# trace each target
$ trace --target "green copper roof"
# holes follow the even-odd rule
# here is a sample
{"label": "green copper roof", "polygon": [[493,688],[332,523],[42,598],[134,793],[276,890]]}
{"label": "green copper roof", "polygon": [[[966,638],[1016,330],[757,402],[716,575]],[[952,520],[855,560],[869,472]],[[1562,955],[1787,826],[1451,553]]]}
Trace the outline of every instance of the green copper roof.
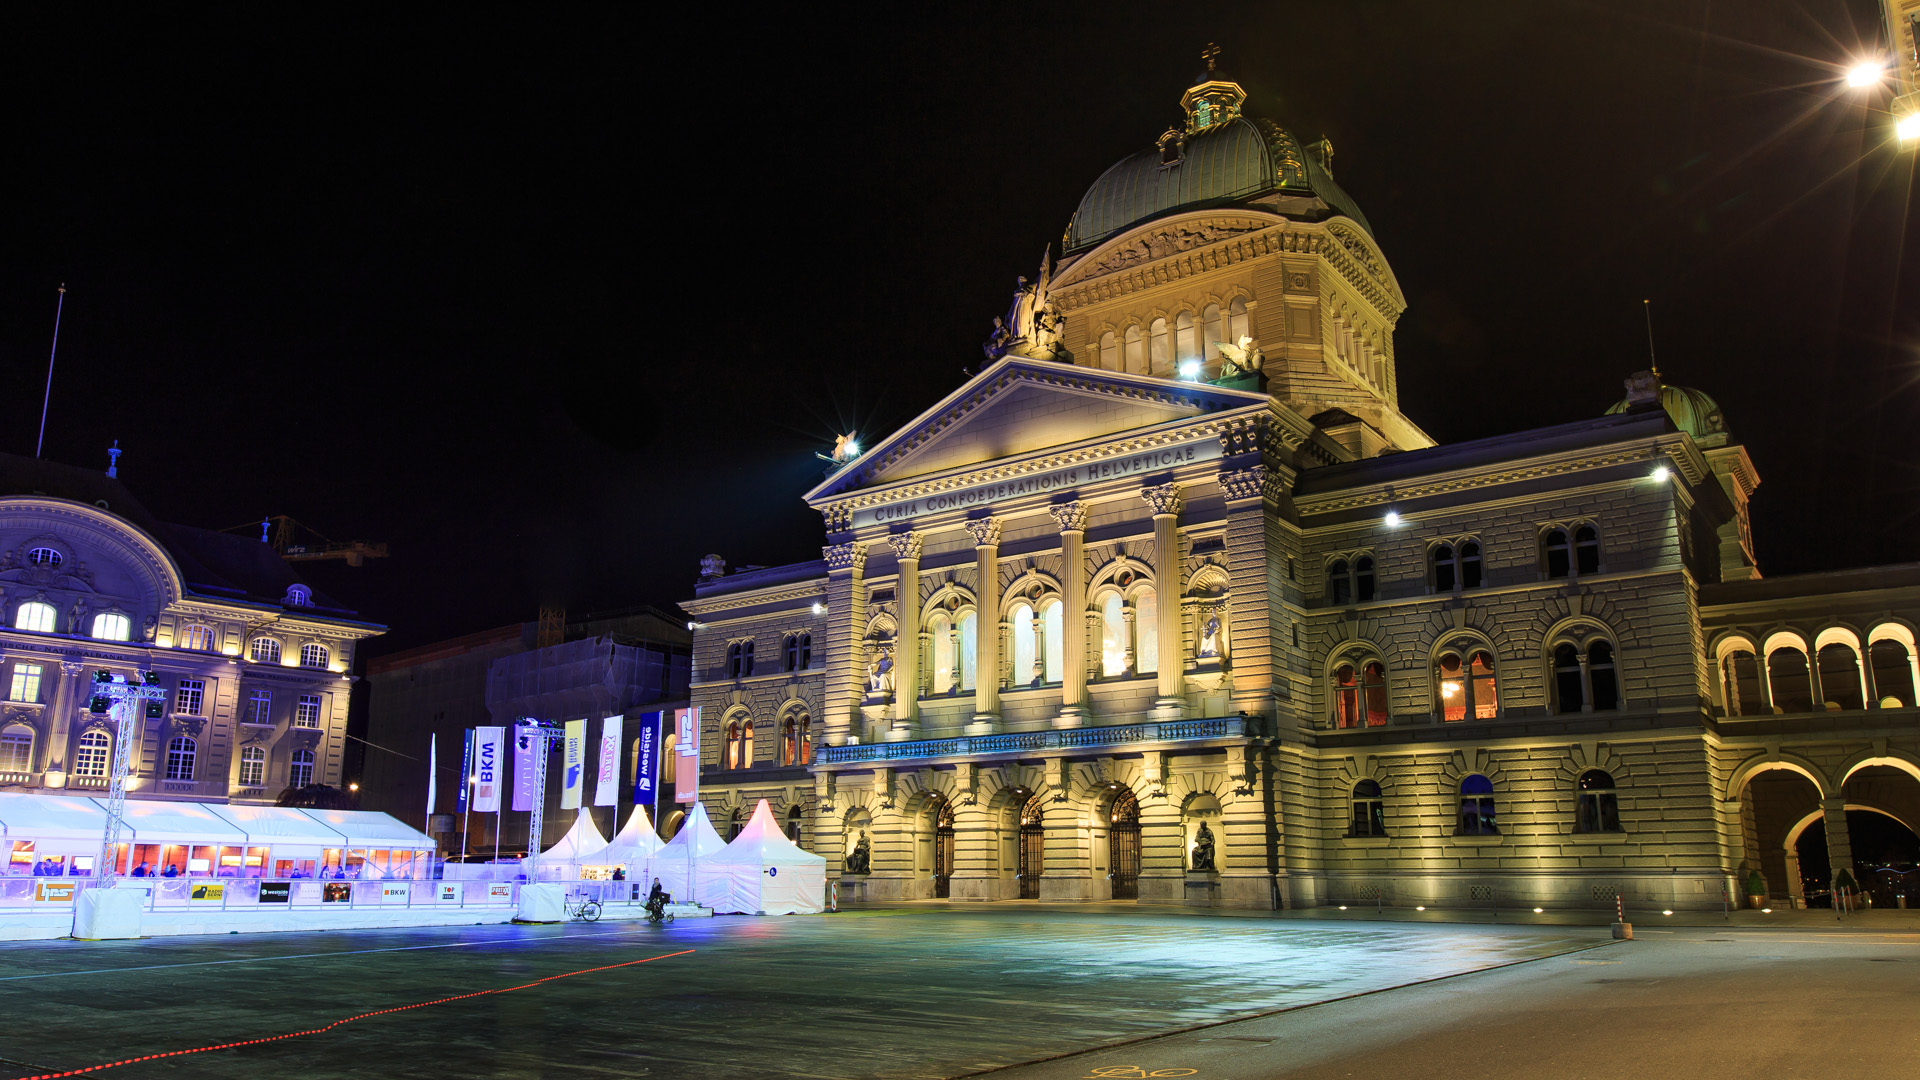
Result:
{"label": "green copper roof", "polygon": [[[1717,403],[1706,393],[1687,387],[1663,385],[1660,392],[1661,404],[1679,429],[1688,433],[1697,441],[1726,436],[1728,431],[1723,415]],[[1606,409],[1607,416],[1625,412],[1630,404],[1623,399]]]}
{"label": "green copper roof", "polygon": [[1328,207],[1322,216],[1345,215],[1370,232],[1370,226],[1355,204],[1322,167],[1305,152],[1291,134],[1268,120],[1241,117],[1194,133],[1187,140],[1179,163],[1163,164],[1160,149],[1147,149],[1123,159],[1108,169],[1083,196],[1067,232],[1066,250],[1082,250],[1140,223],[1179,212],[1249,202],[1261,196],[1276,194],[1318,199]]}

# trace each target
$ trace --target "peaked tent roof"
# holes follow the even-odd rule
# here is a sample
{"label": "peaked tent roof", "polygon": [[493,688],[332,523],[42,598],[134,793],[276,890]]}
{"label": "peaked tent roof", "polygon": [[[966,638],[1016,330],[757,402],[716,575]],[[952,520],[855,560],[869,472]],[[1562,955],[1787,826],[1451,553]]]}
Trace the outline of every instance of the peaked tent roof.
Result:
{"label": "peaked tent roof", "polygon": [[695,802],[687,821],[677,833],[655,854],[655,858],[687,857],[690,844],[694,859],[702,859],[726,848],[726,842],[721,839],[713,827],[701,803]]}
{"label": "peaked tent roof", "polygon": [[581,807],[577,814],[575,823],[561,839],[542,853],[541,858],[554,858],[575,862],[599,856],[608,846],[607,840],[599,832],[587,808]]}
{"label": "peaked tent roof", "polygon": [[647,858],[653,856],[664,846],[644,806],[636,806],[627,823],[608,844],[601,856],[613,861],[626,858]]}
{"label": "peaked tent roof", "polygon": [[825,865],[825,858],[806,851],[788,839],[773,816],[768,801],[762,797],[745,829],[722,852],[707,861],[711,864],[738,865],[775,865],[786,866],[812,864]]}

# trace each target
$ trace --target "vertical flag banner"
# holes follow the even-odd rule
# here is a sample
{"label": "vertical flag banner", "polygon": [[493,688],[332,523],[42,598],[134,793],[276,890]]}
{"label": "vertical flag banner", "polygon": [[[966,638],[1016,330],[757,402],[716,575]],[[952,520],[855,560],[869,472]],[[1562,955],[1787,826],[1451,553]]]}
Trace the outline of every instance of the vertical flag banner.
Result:
{"label": "vertical flag banner", "polygon": [[513,811],[528,811],[532,810],[535,773],[534,747],[538,745],[542,753],[546,752],[544,735],[537,738],[515,730],[514,739],[514,768],[512,806]]}
{"label": "vertical flag banner", "polygon": [[594,802],[595,806],[616,806],[618,793],[619,751],[623,726],[623,717],[617,715],[604,718],[598,763],[598,771]]}
{"label": "vertical flag banner", "polygon": [[676,727],[676,785],[675,802],[690,805],[697,799],[699,756],[700,708],[675,709]]}
{"label": "vertical flag banner", "polygon": [[475,729],[469,728],[465,730],[461,766],[461,784],[456,806],[455,813],[464,814],[469,811],[475,786],[474,779],[476,774],[475,761]]}
{"label": "vertical flag banner", "polygon": [[437,733],[430,733],[426,805],[426,814],[429,833],[431,830],[431,819],[434,813],[437,799]]}
{"label": "vertical flag banner", "polygon": [[633,803],[637,806],[647,806],[651,812],[656,806],[661,732],[662,712],[643,713],[637,720],[636,742],[638,751],[634,779]]}
{"label": "vertical flag banner", "polygon": [[560,809],[579,809],[582,803],[583,779],[587,720],[580,719],[566,722],[564,732],[563,776]]}
{"label": "vertical flag banner", "polygon": [[475,751],[472,773],[475,777],[472,809],[483,813],[501,810],[501,788],[505,781],[505,745],[504,728],[496,726],[473,728]]}

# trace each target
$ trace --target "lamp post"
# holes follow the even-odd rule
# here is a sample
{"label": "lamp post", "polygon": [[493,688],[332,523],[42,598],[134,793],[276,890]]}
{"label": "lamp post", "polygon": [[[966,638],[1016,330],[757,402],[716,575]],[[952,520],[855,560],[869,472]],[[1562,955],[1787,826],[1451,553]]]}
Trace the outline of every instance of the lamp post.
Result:
{"label": "lamp post", "polygon": [[100,852],[93,869],[97,888],[113,888],[117,877],[115,853],[123,828],[127,781],[132,758],[132,748],[147,710],[146,703],[163,703],[167,694],[155,672],[143,672],[137,681],[100,669],[94,676],[92,694],[95,701],[104,698],[116,723],[113,760],[106,804],[106,816]]}

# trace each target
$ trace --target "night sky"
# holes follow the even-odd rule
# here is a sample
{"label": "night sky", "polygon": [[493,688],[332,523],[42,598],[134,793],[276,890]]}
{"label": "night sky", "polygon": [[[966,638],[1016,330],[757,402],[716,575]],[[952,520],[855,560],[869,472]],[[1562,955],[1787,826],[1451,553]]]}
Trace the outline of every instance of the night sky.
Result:
{"label": "night sky", "polygon": [[1651,297],[1663,373],[1714,395],[1762,473],[1755,520],[1763,571],[1774,574],[1916,559],[1918,268],[1902,277],[1913,158],[1888,146],[1887,95],[1851,95],[1838,73],[1878,35],[1873,1],[1432,4],[1346,1],[1225,7],[974,8],[934,23],[923,5],[872,18],[718,5],[668,24],[637,6],[561,18],[384,12],[372,23],[320,8],[107,19],[98,9],[0,16],[6,198],[0,204],[0,449],[32,454],[57,284],[69,284],[46,455],[100,467],[117,437],[125,480],[159,516],[214,529],[287,513],[333,539],[387,540],[394,557],[357,569],[322,563],[308,576],[391,631],[369,655],[532,617],[543,600],[577,613],[688,597],[701,553],[722,552],[734,566],[818,558],[820,519],[800,502],[837,430],[874,441],[963,382],[995,315],[1103,169],[1166,128],[1209,40],[1250,94],[1247,111],[1336,146],[1335,175],[1365,211],[1411,303],[1396,336],[1403,409],[1443,443],[1598,415],[1648,354],[1641,300]]}

